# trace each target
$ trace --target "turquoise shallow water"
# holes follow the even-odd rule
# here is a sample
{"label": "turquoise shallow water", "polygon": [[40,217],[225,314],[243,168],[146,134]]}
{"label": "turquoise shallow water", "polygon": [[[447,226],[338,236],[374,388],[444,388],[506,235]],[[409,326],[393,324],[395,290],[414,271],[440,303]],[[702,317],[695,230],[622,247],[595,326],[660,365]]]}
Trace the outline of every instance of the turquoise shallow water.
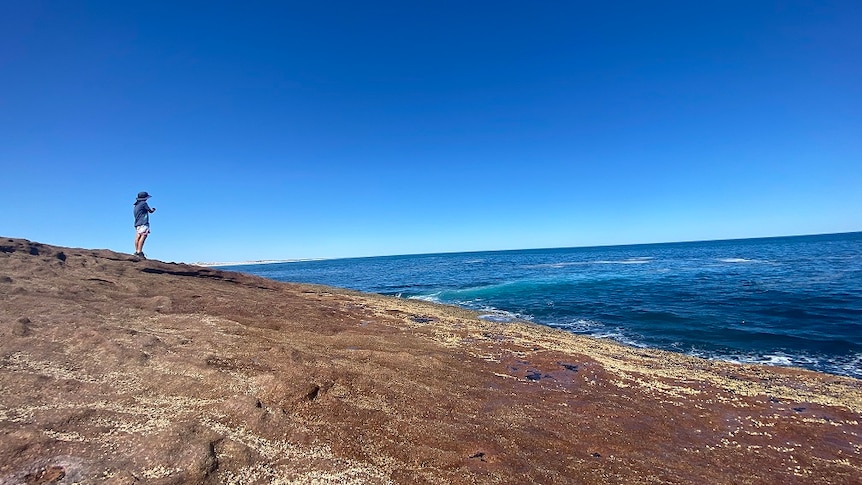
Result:
{"label": "turquoise shallow water", "polygon": [[613,339],[630,345],[663,349],[716,359],[794,366],[862,378],[862,232],[849,234],[626,246],[416,255],[235,266],[226,268],[284,281],[317,283],[383,294],[455,304],[480,311],[487,320],[506,321],[519,318],[581,334]]}

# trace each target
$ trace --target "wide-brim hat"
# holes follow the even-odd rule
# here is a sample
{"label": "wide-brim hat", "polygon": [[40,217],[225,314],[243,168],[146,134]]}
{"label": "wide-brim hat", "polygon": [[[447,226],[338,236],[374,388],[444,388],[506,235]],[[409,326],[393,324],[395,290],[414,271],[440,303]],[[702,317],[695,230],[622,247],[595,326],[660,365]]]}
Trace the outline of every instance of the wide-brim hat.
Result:
{"label": "wide-brim hat", "polygon": [[145,200],[151,197],[146,191],[142,191],[137,194],[137,200]]}

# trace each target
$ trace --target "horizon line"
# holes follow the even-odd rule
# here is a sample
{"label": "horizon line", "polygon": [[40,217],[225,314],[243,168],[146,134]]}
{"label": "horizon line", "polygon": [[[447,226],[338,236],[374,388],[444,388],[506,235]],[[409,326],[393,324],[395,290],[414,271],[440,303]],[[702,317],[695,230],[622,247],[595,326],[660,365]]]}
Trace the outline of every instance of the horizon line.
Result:
{"label": "horizon line", "polygon": [[244,266],[283,263],[318,261],[332,261],[339,260],[423,256],[469,254],[527,251],[542,251],[572,249],[585,249],[646,246],[719,242],[727,242],[805,237],[821,237],[858,234],[862,234],[862,230],[831,233],[801,234],[775,236],[744,237],[721,239],[703,239],[638,243],[614,244],[600,244],[584,246],[570,246],[483,250],[449,251],[422,253],[409,253],[384,255],[307,258],[292,258],[281,260],[255,260],[243,262],[223,263],[191,263],[189,264],[211,267]]}

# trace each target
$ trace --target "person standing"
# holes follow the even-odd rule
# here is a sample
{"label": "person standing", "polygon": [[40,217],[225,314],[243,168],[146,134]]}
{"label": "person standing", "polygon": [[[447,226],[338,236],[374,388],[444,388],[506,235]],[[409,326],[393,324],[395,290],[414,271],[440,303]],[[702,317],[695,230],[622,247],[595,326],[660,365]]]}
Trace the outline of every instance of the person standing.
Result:
{"label": "person standing", "polygon": [[146,259],[143,250],[144,243],[150,232],[149,218],[149,214],[155,212],[156,208],[150,208],[147,201],[151,196],[145,191],[138,193],[134,208],[135,228],[136,232],[135,241],[135,256]]}

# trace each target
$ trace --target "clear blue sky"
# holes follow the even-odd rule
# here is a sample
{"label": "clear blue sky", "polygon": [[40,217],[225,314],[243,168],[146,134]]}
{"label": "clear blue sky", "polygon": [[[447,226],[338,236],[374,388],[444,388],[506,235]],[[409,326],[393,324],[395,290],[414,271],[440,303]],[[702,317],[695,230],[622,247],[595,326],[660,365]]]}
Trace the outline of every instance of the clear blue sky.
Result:
{"label": "clear blue sky", "polygon": [[169,261],[228,261],[599,245],[860,231],[862,218],[862,2],[805,1],[457,2],[271,2],[49,1],[0,1],[0,235],[27,238],[45,243],[133,252],[132,204],[138,190],[153,193],[152,234],[144,250],[152,257]]}

